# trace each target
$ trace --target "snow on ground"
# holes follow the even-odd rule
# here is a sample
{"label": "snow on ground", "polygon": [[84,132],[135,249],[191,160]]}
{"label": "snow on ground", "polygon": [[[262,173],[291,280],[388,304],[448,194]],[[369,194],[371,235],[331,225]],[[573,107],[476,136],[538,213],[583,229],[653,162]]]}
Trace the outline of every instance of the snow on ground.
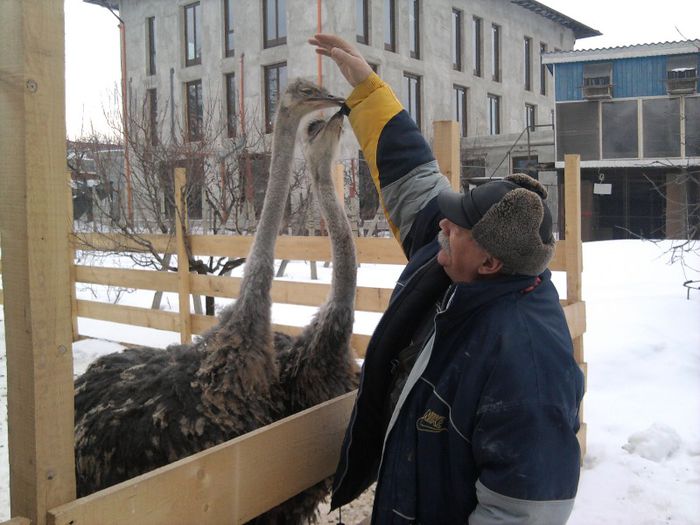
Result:
{"label": "snow on ground", "polygon": [[[588,364],[588,389],[584,402],[584,418],[588,426],[588,451],[584,461],[576,504],[569,523],[577,525],[612,524],[659,525],[664,524],[688,525],[700,523],[700,292],[693,292],[687,301],[683,280],[700,278],[700,274],[685,273],[681,265],[668,265],[667,244],[658,245],[640,241],[607,241],[584,244],[583,294],[587,304],[587,331],[585,337],[585,358]],[[178,334],[137,328],[85,319],[80,319],[80,331],[97,337],[158,346],[178,341]],[[0,326],[0,521],[9,517],[4,321]],[[96,356],[114,351],[121,346],[102,340],[85,340],[74,344],[75,371],[79,374]],[[399,267],[363,265],[358,275],[359,285],[390,287],[398,275]],[[274,322],[303,325],[314,309],[301,307],[274,307]],[[310,278],[308,263],[298,262],[289,264],[285,277],[303,280]],[[356,331],[370,334],[379,316],[374,314],[357,315]],[[122,304],[151,305],[151,293],[122,293]],[[105,297],[108,291],[95,287],[77,291],[82,298]],[[177,300],[173,296],[164,298],[162,309],[176,308]],[[318,271],[321,281],[329,281],[330,270],[319,265]],[[563,295],[566,288],[561,275],[555,275],[555,282]],[[700,256],[696,255],[687,261],[696,269],[700,269]],[[0,306],[0,321],[5,319]]]}

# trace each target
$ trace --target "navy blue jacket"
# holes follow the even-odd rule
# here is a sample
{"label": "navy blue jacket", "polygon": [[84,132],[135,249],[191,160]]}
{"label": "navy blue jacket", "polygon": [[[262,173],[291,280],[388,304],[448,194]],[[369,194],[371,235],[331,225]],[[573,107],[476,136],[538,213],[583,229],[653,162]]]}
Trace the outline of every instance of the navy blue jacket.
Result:
{"label": "navy blue jacket", "polygon": [[[487,524],[509,519],[516,523],[565,523],[572,506],[579,478],[578,409],[583,393],[583,376],[574,359],[570,335],[549,270],[538,277],[503,276],[493,280],[453,284],[435,260],[439,247],[435,239],[440,215],[432,188],[442,189],[441,177],[430,161],[424,162],[428,146],[413,147],[402,159],[419,158],[404,177],[382,181],[382,143],[391,144],[394,153],[400,141],[383,138],[383,133],[414,133],[415,127],[402,109],[386,122],[376,136],[374,173],[387,213],[410,260],[368,345],[358,396],[346,434],[334,483],[332,508],[348,503],[378,478],[372,523],[456,523]],[[432,335],[416,362],[394,411],[387,402],[391,385],[391,362],[410,341],[412,330],[436,301],[442,301]],[[366,122],[353,122],[355,107],[368,116],[367,106],[392,104],[385,85],[374,76],[369,79],[373,86],[360,86],[361,97],[350,97],[352,124],[364,149],[362,126],[372,129]],[[402,203],[404,210],[392,209],[391,202]],[[414,213],[405,213],[405,207],[416,206]]]}

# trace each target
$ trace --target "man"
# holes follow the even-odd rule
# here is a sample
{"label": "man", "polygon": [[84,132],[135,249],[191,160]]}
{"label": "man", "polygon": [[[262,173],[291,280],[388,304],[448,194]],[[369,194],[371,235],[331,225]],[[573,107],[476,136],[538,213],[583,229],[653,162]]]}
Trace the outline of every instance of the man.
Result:
{"label": "man", "polygon": [[567,522],[578,485],[580,452],[577,440],[578,409],[583,393],[583,375],[574,361],[570,334],[547,266],[554,252],[550,213],[545,203],[546,191],[536,180],[521,174],[482,185],[463,195],[451,191],[422,135],[388,86],[372,70],[353,45],[336,36],[320,34],[309,40],[319,54],[331,57],[354,89],[346,103],[349,119],[362,148],[390,225],[409,260],[368,347],[358,394],[333,485],[332,508],[348,503],[377,479],[372,523],[479,524],[505,523],[556,524]]}

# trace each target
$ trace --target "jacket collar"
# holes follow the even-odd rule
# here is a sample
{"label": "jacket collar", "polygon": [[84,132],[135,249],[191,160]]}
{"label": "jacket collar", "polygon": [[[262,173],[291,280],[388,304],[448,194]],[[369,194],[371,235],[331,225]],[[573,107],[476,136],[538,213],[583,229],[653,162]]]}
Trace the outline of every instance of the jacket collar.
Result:
{"label": "jacket collar", "polygon": [[[536,284],[538,277],[518,275],[503,275],[496,278],[468,283],[453,283],[445,294],[441,309],[441,316],[446,317],[457,316],[461,317],[465,314],[500,297],[522,291]],[[551,280],[551,272],[547,269],[539,276],[542,284]]]}

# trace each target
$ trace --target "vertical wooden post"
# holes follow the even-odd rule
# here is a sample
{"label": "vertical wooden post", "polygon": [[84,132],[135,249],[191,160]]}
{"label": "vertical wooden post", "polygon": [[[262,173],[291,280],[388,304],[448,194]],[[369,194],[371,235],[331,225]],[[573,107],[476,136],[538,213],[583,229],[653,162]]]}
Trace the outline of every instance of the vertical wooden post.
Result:
{"label": "vertical wooden post", "polygon": [[64,57],[64,0],[5,0],[0,3],[0,178],[0,222],[2,245],[8,380],[8,407],[11,514],[25,516],[38,525],[46,523],[47,510],[75,499],[73,380],[69,254],[66,231],[67,211]]}
{"label": "vertical wooden post", "polygon": [[581,194],[580,155],[565,155],[565,172],[564,176],[565,192],[565,231],[567,271],[567,301],[571,303],[581,301],[581,273],[583,269],[582,258],[581,229]]}
{"label": "vertical wooden post", "polygon": [[184,197],[184,193],[186,181],[186,173],[184,168],[175,168],[174,183],[176,210],[176,234],[178,265],[178,281],[180,325],[181,343],[187,343],[191,341],[192,332],[190,308],[190,276],[187,251],[185,245],[185,240],[187,220],[187,208]]}
{"label": "vertical wooden post", "polygon": [[434,137],[433,150],[441,171],[450,181],[452,188],[456,191],[460,191],[461,187],[461,181],[460,140],[458,123],[455,121],[434,121]]}
{"label": "vertical wooden post", "polygon": [[77,318],[77,300],[75,286],[76,282],[75,251],[72,240],[74,219],[73,207],[72,180],[72,176],[70,171],[67,172],[68,189],[67,193],[68,201],[68,206],[67,210],[68,218],[68,226],[67,230],[68,242],[69,271],[70,279],[69,283],[70,287],[71,315],[72,341],[76,341],[79,336],[79,332]]}

